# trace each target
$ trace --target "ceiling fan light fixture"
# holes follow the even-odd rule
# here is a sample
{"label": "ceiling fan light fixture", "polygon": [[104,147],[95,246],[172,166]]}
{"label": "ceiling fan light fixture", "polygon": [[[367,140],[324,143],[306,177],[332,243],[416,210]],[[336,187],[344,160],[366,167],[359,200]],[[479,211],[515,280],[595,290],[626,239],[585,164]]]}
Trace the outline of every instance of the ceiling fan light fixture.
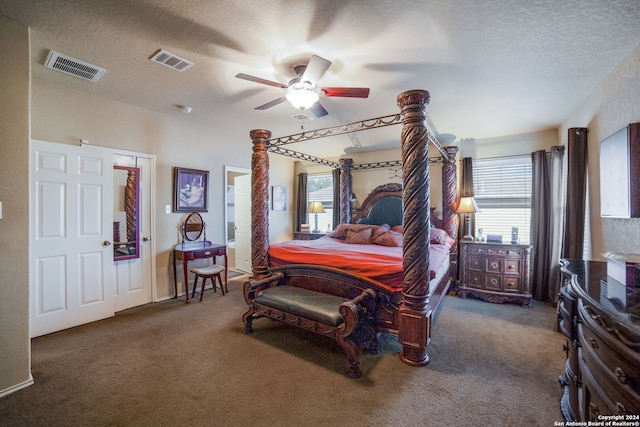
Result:
{"label": "ceiling fan light fixture", "polygon": [[305,89],[298,89],[296,90],[291,90],[286,94],[286,98],[294,107],[298,109],[303,110],[307,109],[314,105],[319,99],[319,94],[313,91]]}

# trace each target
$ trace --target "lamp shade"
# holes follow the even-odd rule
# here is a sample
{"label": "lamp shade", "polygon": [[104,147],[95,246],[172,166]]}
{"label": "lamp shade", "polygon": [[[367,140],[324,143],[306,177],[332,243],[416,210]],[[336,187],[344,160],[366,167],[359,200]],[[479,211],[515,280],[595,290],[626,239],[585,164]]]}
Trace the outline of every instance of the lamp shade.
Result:
{"label": "lamp shade", "polygon": [[303,110],[309,108],[319,100],[319,95],[315,92],[305,89],[294,89],[296,90],[291,90],[286,94],[286,98],[292,105],[298,109]]}
{"label": "lamp shade", "polygon": [[318,201],[311,201],[309,205],[308,212],[311,213],[325,213],[325,211],[322,202]]}
{"label": "lamp shade", "polygon": [[480,211],[473,197],[461,197],[456,213],[475,213]]}

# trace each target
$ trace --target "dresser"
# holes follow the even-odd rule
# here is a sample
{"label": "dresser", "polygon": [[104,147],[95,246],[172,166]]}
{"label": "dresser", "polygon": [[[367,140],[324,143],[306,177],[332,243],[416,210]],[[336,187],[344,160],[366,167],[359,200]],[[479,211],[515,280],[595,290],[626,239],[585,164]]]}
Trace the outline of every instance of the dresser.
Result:
{"label": "dresser", "polygon": [[562,389],[561,406],[562,413],[566,421],[602,421],[602,416],[620,416],[616,421],[640,422],[640,288],[628,287],[607,277],[607,264],[603,262],[562,259],[561,264],[561,276],[562,282],[558,305],[558,330],[566,336],[565,352],[566,356],[565,370],[559,378]]}
{"label": "dresser", "polygon": [[459,296],[464,298],[470,294],[487,301],[496,303],[511,302],[517,302],[524,306],[529,306],[532,296],[530,292],[530,266],[531,245],[522,244],[507,244],[472,242],[461,241],[459,260],[460,265],[458,290]]}

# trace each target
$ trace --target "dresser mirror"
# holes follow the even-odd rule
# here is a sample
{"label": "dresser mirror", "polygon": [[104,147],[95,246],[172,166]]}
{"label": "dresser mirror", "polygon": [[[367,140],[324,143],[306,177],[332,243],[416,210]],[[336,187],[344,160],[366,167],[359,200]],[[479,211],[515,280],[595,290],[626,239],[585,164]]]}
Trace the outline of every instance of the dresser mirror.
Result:
{"label": "dresser mirror", "polygon": [[114,260],[118,261],[140,257],[139,232],[139,192],[140,169],[135,167],[119,166],[114,166],[114,212],[113,231],[114,253]]}

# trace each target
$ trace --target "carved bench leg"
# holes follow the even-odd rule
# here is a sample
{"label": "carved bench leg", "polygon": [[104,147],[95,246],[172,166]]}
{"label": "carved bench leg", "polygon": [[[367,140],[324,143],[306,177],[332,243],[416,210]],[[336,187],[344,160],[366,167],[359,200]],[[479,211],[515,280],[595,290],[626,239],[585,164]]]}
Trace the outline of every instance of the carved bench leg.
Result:
{"label": "carved bench leg", "polygon": [[361,377],[360,360],[360,351],[357,345],[349,338],[342,337],[341,335],[336,336],[337,341],[340,345],[346,352],[348,357],[348,365],[347,376],[351,378],[357,378]]}
{"label": "carved bench leg", "polygon": [[373,330],[371,337],[371,338],[368,343],[367,350],[369,354],[376,355],[381,353],[380,343],[378,337],[377,333]]}
{"label": "carved bench leg", "polygon": [[244,332],[245,334],[249,334],[253,332],[252,324],[253,318],[254,309],[253,305],[251,305],[248,311],[243,314]]}

